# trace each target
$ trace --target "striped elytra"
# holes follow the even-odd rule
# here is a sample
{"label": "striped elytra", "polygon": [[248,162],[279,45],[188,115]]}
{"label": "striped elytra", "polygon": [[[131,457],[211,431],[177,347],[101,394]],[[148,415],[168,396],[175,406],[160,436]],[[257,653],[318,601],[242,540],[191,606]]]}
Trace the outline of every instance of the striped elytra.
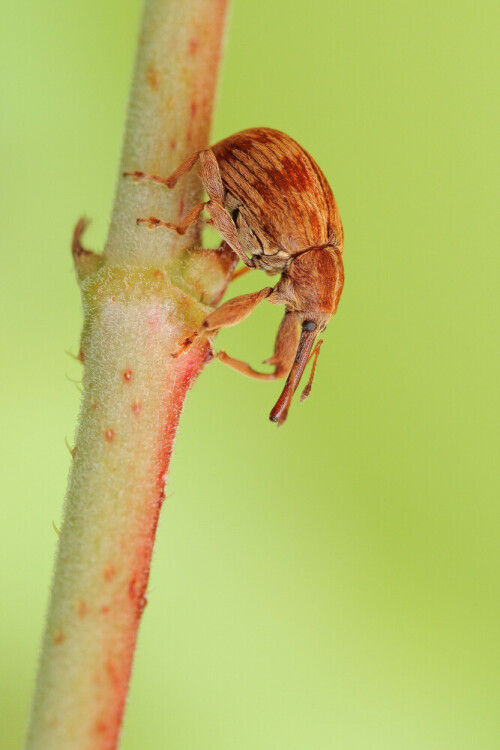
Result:
{"label": "striped elytra", "polygon": [[263,245],[264,254],[271,254],[279,249],[291,256],[310,247],[329,243],[342,250],[343,238],[342,225],[333,193],[323,173],[312,157],[294,140],[284,133],[268,128],[253,128],[238,133],[215,144],[212,149],[217,161],[223,185],[227,192],[226,203],[236,204],[240,214]]}

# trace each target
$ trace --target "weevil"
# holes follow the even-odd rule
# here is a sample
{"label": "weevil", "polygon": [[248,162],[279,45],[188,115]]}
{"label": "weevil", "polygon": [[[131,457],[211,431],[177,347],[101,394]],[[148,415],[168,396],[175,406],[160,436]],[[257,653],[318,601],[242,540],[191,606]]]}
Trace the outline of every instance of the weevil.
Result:
{"label": "weevil", "polygon": [[322,340],[314,345],[316,338],[336,311],[343,287],[343,229],[335,198],[323,173],[312,157],[292,138],[281,132],[268,128],[253,128],[235,134],[218,142],[210,148],[194,152],[167,178],[138,171],[123,173],[137,181],[152,180],[170,188],[199,161],[201,166],[200,177],[209,200],[195,205],[178,225],[152,217],[136,220],[152,228],[162,226],[182,234],[197,220],[204,209],[210,214],[210,222],[246,267],[234,275],[258,268],[270,275],[282,274],[277,285],[228,300],[208,315],[199,331],[186,338],[174,356],[184,351],[198,334],[212,334],[222,328],[233,326],[248,317],[262,300],[285,306],[285,314],[278,331],[273,355],[264,363],[273,366],[274,372],[263,373],[221,351],[216,355],[219,360],[241,373],[262,380],[287,379],[283,390],[270,415],[270,420],[281,425],[286,419],[290,404],[308,362],[314,357],[310,378],[301,396],[301,401],[309,395]]}

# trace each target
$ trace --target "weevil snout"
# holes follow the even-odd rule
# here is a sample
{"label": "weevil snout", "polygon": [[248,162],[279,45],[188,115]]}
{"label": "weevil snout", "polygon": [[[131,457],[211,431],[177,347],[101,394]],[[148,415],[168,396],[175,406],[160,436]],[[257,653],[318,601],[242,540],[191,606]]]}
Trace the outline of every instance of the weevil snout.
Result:
{"label": "weevil snout", "polygon": [[310,358],[317,333],[317,324],[311,320],[303,322],[300,339],[295,359],[282,392],[269,417],[272,422],[276,422],[279,425],[283,424],[286,419],[293,396],[300,382],[301,378]]}
{"label": "weevil snout", "polygon": [[317,359],[323,341],[319,340],[314,347],[318,333],[324,330],[331,315],[316,311],[305,313],[295,313],[301,329],[301,333],[295,358],[284,388],[276,404],[272,410],[269,419],[281,426],[286,419],[293,396],[298,387],[304,371],[310,360],[314,357],[314,361],[309,380],[301,395],[300,400],[305,400],[310,393],[315,372]]}

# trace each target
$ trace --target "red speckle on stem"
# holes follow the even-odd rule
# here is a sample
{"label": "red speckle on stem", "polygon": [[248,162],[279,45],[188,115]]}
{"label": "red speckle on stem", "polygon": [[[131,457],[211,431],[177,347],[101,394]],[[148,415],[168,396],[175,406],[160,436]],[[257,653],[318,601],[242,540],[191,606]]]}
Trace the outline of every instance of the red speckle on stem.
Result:
{"label": "red speckle on stem", "polygon": [[141,405],[140,401],[136,400],[136,401],[132,403],[131,408],[132,412],[137,415],[141,410]]}
{"label": "red speckle on stem", "polygon": [[109,563],[105,566],[103,575],[105,580],[109,582],[110,581],[114,578],[116,573],[115,572],[114,566],[110,563]]}
{"label": "red speckle on stem", "polygon": [[102,720],[97,720],[94,726],[94,729],[95,733],[100,735],[105,734],[107,730],[107,726],[106,722]]}
{"label": "red speckle on stem", "polygon": [[97,410],[98,406],[98,403],[96,402],[92,402],[91,406],[94,411]]}
{"label": "red speckle on stem", "polygon": [[199,40],[196,38],[191,38],[189,41],[189,56],[193,57],[196,53],[198,49],[199,45]]}
{"label": "red speckle on stem", "polygon": [[153,90],[157,91],[159,88],[159,76],[157,70],[151,64],[146,71],[146,78],[148,83]]}
{"label": "red speckle on stem", "polygon": [[106,670],[114,687],[117,688],[120,686],[121,681],[116,667],[114,662],[112,658],[108,658],[106,665]]}
{"label": "red speckle on stem", "polygon": [[135,602],[136,596],[136,589],[137,577],[135,573],[134,573],[129,583],[128,591],[128,595],[131,600]]}
{"label": "red speckle on stem", "polygon": [[131,369],[128,369],[124,371],[123,376],[125,382],[130,382],[131,378],[132,380],[133,373]]}
{"label": "red speckle on stem", "polygon": [[171,150],[175,150],[177,146],[177,142],[173,139],[171,139],[170,142],[170,146]]}
{"label": "red speckle on stem", "polygon": [[55,633],[53,637],[53,641],[55,645],[60,645],[64,640],[65,639],[63,631],[60,629],[55,632]]}
{"label": "red speckle on stem", "polygon": [[147,603],[147,599],[145,594],[145,590],[147,583],[147,577],[143,580],[139,582],[136,571],[134,572],[130,580],[128,590],[128,594],[130,601],[137,607],[137,616],[141,617],[143,611]]}
{"label": "red speckle on stem", "polygon": [[113,430],[111,429],[107,429],[104,433],[105,438],[107,442],[112,442],[114,438],[115,434]]}
{"label": "red speckle on stem", "polygon": [[77,608],[77,612],[80,618],[81,617],[85,617],[88,611],[86,602],[82,600],[78,603]]}
{"label": "red speckle on stem", "polygon": [[103,605],[101,608],[101,613],[106,615],[109,614],[110,609],[108,605]]}

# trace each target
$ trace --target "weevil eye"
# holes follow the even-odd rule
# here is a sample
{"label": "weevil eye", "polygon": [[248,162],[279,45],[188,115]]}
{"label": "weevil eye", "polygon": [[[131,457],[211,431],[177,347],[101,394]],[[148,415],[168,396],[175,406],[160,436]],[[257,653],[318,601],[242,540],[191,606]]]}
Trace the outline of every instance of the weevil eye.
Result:
{"label": "weevil eye", "polygon": [[302,330],[310,332],[316,330],[317,326],[317,324],[313,321],[304,321],[302,325]]}

